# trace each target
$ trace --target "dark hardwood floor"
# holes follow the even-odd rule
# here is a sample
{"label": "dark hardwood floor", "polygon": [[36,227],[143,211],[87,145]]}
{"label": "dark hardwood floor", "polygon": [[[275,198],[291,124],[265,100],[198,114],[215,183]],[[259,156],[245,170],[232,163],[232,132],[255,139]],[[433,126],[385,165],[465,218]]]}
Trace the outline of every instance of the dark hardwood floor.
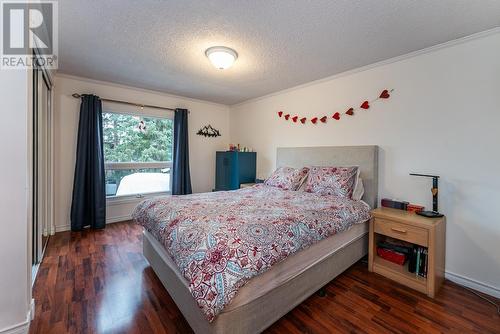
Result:
{"label": "dark hardwood floor", "polygon": [[[44,261],[40,268],[33,292],[36,303],[36,313],[29,333],[192,333],[188,324],[142,255],[142,239],[141,228],[131,222],[109,224],[105,230],[78,233],[62,232],[50,238]],[[456,284],[447,281],[435,299],[431,299],[422,294],[406,288],[376,274],[369,273],[365,264],[359,262],[326,286],[327,296],[313,295],[269,328],[270,333],[500,333],[500,319],[494,307]]]}

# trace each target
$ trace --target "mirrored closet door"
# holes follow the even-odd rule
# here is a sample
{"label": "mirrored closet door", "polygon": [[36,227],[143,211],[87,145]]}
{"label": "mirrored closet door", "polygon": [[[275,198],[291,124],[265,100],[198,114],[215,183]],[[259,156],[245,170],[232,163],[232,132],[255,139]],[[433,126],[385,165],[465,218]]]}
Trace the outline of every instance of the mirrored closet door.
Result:
{"label": "mirrored closet door", "polygon": [[39,263],[41,262],[45,248],[48,242],[49,235],[53,233],[52,228],[53,211],[52,207],[53,203],[52,188],[52,85],[49,73],[44,69],[36,66],[33,72],[33,93],[32,146],[32,225],[32,263],[34,267],[34,274]]}

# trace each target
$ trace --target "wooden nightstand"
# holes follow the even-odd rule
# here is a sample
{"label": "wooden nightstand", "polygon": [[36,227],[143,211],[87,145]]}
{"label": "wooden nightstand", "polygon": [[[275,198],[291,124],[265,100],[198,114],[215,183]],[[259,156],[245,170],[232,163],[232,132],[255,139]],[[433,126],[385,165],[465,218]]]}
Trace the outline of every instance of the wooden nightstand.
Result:
{"label": "wooden nightstand", "polygon": [[[385,208],[378,208],[372,211],[372,218],[370,222],[369,241],[369,256],[368,269],[409,287],[424,293],[433,298],[438,291],[444,280],[445,254],[445,229],[446,221],[445,217],[439,218],[426,218],[407,211]],[[388,261],[378,256],[376,250],[377,242],[385,237],[389,237],[407,242],[428,248],[428,257],[427,278],[422,277],[408,271],[408,262],[404,265],[399,265]]]}

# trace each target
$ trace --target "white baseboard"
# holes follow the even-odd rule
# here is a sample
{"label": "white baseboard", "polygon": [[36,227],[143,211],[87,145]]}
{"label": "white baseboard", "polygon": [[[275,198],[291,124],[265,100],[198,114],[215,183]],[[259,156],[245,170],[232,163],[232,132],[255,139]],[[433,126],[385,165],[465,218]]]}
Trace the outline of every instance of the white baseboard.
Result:
{"label": "white baseboard", "polygon": [[35,300],[33,297],[30,304],[30,312],[29,317],[30,315],[30,321],[32,321],[35,317]]}
{"label": "white baseboard", "polygon": [[29,331],[30,320],[26,320],[23,322],[4,329],[2,330],[0,330],[0,334],[27,334]]}
{"label": "white baseboard", "polygon": [[55,227],[55,231],[56,233],[60,232],[69,231],[71,228],[69,224],[65,224],[67,225],[56,225]]}
{"label": "white baseboard", "polygon": [[[112,217],[106,219],[106,224],[114,223],[119,222],[130,220],[132,219],[131,215],[126,215],[122,216],[118,216]],[[61,225],[57,226],[56,224],[55,229],[56,233],[59,232],[70,231],[71,229],[71,225],[69,224],[65,224],[67,225]]]}
{"label": "white baseboard", "polygon": [[500,288],[492,286],[482,282],[469,278],[465,276],[454,273],[453,272],[445,271],[445,278],[457,284],[470,288],[491,296],[498,298],[500,298]]}
{"label": "white baseboard", "polygon": [[32,299],[30,304],[30,308],[27,314],[26,319],[22,322],[3,329],[0,329],[0,334],[26,334],[29,332],[29,328],[31,320],[34,318],[35,310],[35,301],[36,300]]}

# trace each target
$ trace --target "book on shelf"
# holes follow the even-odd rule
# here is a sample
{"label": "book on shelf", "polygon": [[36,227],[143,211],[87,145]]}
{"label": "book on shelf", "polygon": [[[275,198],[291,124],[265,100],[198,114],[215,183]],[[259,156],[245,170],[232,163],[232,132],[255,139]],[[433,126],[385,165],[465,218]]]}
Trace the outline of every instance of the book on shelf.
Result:
{"label": "book on shelf", "polygon": [[422,251],[423,260],[421,260],[421,265],[420,276],[424,277],[425,278],[427,277],[427,273],[428,255],[428,249],[426,248],[425,247]]}
{"label": "book on shelf", "polygon": [[421,254],[419,250],[417,249],[416,258],[416,262],[415,273],[418,277],[419,274],[420,268],[420,256]]}
{"label": "book on shelf", "polygon": [[424,247],[414,246],[411,253],[409,257],[409,261],[408,270],[411,273],[415,273],[416,276],[427,277],[428,257],[428,249]]}
{"label": "book on shelf", "polygon": [[417,259],[416,253],[416,249],[414,246],[411,250],[410,257],[409,255],[408,271],[411,273],[415,273],[416,269],[416,257]]}

